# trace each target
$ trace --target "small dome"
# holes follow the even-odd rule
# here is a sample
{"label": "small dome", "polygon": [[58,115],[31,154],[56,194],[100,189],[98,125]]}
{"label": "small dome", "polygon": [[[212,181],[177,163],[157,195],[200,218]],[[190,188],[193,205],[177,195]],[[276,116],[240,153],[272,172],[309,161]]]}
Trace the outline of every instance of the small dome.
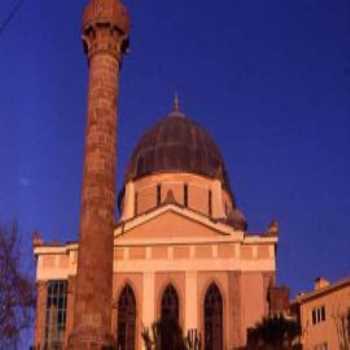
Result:
{"label": "small dome", "polygon": [[208,133],[194,121],[186,117],[180,110],[175,110],[158,122],[142,136],[133,153],[126,174],[126,182],[130,180],[135,180],[144,176],[158,173],[171,172],[183,172],[192,173],[220,180],[224,188],[233,198],[225,165],[220,150]]}

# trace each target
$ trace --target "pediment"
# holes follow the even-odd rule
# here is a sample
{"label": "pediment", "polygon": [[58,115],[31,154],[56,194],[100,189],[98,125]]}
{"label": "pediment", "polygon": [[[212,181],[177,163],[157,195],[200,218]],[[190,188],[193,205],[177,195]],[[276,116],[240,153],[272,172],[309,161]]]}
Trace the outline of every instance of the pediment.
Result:
{"label": "pediment", "polygon": [[227,230],[227,226],[223,227],[225,225],[212,223],[208,218],[201,218],[183,209],[180,209],[170,206],[167,208],[147,215],[143,218],[135,218],[117,232],[117,241],[120,242],[126,240],[160,240],[158,239],[172,241],[180,239],[208,239],[226,236],[230,236],[230,234]]}

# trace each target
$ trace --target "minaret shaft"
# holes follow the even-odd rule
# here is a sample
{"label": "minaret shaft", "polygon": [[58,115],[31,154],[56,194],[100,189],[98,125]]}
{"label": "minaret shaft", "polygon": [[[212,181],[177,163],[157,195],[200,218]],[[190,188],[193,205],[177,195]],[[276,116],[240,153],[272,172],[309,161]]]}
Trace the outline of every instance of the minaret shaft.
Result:
{"label": "minaret shaft", "polygon": [[[80,228],[78,265],[74,312],[74,328],[69,337],[68,346],[69,350],[94,349],[102,349],[112,345],[111,326],[113,268],[113,249],[114,243],[113,230],[115,221],[116,195],[117,131],[117,101],[119,89],[119,75],[122,58],[127,41],[128,33],[125,26],[127,15],[124,8],[118,0],[107,0],[103,1],[91,0],[85,11],[83,26],[83,40],[89,63],[89,77],[87,123],[85,141],[84,170],[81,197]],[[118,27],[120,18],[122,26]]]}
{"label": "minaret shaft", "polygon": [[109,333],[110,329],[113,265],[113,232],[116,196],[115,192],[116,160],[116,148],[117,108],[116,104],[118,62],[111,56],[104,54],[93,56],[90,62],[90,72],[88,102],[88,119],[87,123],[84,168],[81,204],[80,234],[78,263],[77,286],[75,301],[74,323],[77,328],[86,328],[86,331],[93,331]]}

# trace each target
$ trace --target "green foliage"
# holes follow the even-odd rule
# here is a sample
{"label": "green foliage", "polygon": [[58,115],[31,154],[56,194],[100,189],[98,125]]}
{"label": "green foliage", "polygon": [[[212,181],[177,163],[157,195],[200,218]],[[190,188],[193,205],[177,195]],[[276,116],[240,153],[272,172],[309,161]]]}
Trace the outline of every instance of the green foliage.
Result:
{"label": "green foliage", "polygon": [[300,334],[300,327],[297,322],[291,319],[286,319],[283,315],[275,316],[269,318],[264,318],[262,322],[258,323],[255,328],[248,330],[248,339],[247,350],[269,350],[298,349],[298,345],[295,344]]}

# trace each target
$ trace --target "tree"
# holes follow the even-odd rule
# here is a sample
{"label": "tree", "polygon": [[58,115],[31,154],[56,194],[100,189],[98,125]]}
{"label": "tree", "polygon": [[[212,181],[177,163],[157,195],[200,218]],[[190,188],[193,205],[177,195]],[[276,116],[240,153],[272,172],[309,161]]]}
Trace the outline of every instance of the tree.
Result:
{"label": "tree", "polygon": [[9,226],[4,226],[0,225],[0,349],[18,349],[19,339],[22,331],[30,326],[33,318],[32,313],[35,301],[34,292],[34,284],[29,276],[23,272],[21,264],[22,262],[22,256],[20,246],[20,242],[16,223]]}
{"label": "tree", "polygon": [[278,315],[268,318],[264,318],[262,322],[258,323],[255,328],[248,329],[248,339],[247,350],[269,350],[298,349],[299,345],[296,344],[298,337],[300,334],[300,327],[296,321],[291,319],[287,319],[282,315]]}

